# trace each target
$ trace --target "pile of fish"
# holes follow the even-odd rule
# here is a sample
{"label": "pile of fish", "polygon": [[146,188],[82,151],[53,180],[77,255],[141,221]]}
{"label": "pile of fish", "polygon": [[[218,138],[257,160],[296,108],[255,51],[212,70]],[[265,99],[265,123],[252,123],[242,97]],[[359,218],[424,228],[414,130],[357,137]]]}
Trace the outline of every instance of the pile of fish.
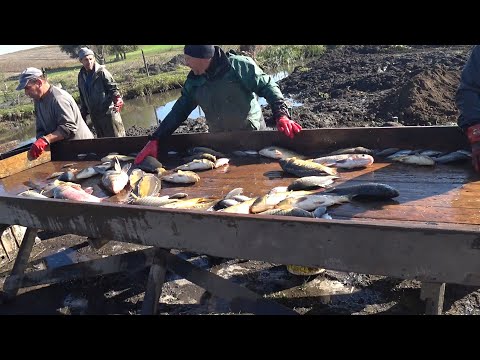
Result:
{"label": "pile of fish", "polygon": [[[244,196],[242,187],[234,189],[226,195],[213,198],[188,198],[187,193],[179,193],[169,196],[161,196],[162,181],[180,184],[195,184],[201,180],[201,172],[224,167],[228,169],[230,159],[227,155],[206,147],[195,147],[188,150],[183,160],[183,164],[167,170],[156,158],[148,157],[138,166],[131,166],[135,157],[113,153],[102,158],[100,164],[79,170],[74,168],[75,163],[64,165],[68,168],[62,172],[53,173],[49,178],[54,180],[43,187],[31,186],[32,190],[22,191],[21,196],[48,197],[80,201],[96,202],[109,201],[116,196],[126,193],[122,198],[127,204],[182,209],[191,209],[232,213],[278,215],[317,218],[330,218],[326,210],[332,206],[356,200],[387,200],[399,196],[398,191],[387,184],[375,183],[366,183],[359,185],[333,187],[335,182],[341,178],[342,171],[369,167],[376,161],[385,161],[424,166],[449,163],[471,159],[471,153],[464,150],[449,152],[430,150],[409,150],[394,148],[372,150],[362,147],[342,149],[309,157],[291,150],[275,146],[269,146],[259,150],[234,150],[230,155],[234,157],[244,157],[261,156],[277,160],[282,171],[278,172],[282,178],[285,173],[298,177],[287,186],[274,188],[265,194],[254,197]],[[92,188],[83,189],[79,182],[97,175],[101,176],[100,186],[111,196],[97,197],[92,194]],[[178,152],[170,151],[169,156],[178,156]],[[93,154],[83,154],[86,158]]]}

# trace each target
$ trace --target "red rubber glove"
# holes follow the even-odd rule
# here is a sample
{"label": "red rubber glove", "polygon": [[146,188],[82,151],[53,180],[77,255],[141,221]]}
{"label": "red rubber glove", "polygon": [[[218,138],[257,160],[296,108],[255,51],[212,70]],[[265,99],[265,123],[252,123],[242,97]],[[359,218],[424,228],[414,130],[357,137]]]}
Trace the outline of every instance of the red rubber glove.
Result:
{"label": "red rubber glove", "polygon": [[150,140],[145,146],[136,157],[134,163],[136,165],[140,164],[147,156],[151,156],[157,158],[158,152],[158,140]]}
{"label": "red rubber glove", "polygon": [[115,96],[113,101],[114,105],[115,108],[117,112],[120,112],[122,109],[124,105],[124,103],[122,97],[120,95],[116,95],[118,96]]}
{"label": "red rubber glove", "polygon": [[45,149],[49,144],[49,142],[44,137],[40,137],[33,143],[30,149],[30,152],[31,156],[35,159],[39,157],[44,151]]}
{"label": "red rubber glove", "polygon": [[283,115],[277,121],[277,130],[283,133],[287,136],[293,139],[295,135],[295,134],[299,133],[302,129],[302,128],[299,124],[294,121],[289,119],[288,117]]}
{"label": "red rubber glove", "polygon": [[480,172],[480,124],[475,125],[471,126],[467,129],[467,136],[472,148],[472,164],[474,168],[477,172]]}

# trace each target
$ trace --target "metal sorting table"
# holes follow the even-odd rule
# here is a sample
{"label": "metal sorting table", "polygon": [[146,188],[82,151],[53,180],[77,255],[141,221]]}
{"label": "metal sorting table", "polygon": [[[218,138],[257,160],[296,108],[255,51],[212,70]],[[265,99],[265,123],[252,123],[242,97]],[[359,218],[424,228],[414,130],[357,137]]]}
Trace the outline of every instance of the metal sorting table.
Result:
{"label": "metal sorting table", "polygon": [[[198,268],[170,253],[170,249],[184,250],[213,256],[322,267],[333,270],[381,275],[422,281],[421,297],[426,300],[426,313],[437,314],[442,312],[445,283],[480,285],[480,210],[480,178],[468,163],[427,167],[377,161],[365,169],[340,171],[334,186],[374,182],[389,184],[399,190],[400,196],[389,201],[354,202],[333,206],[328,211],[334,220],[154,208],[111,202],[85,203],[54,199],[40,199],[15,196],[26,188],[25,181],[45,182],[45,178],[68,162],[77,162],[76,167],[83,168],[99,162],[78,161],[77,154],[94,152],[100,157],[114,151],[123,154],[139,151],[146,142],[146,137],[125,137],[75,141],[52,144],[51,160],[0,180],[0,223],[5,227],[15,224],[27,227],[14,267],[4,284],[3,294],[4,300],[13,300],[19,288],[24,287],[122,271],[130,271],[149,266],[150,272],[141,313],[156,313],[167,269],[219,296],[230,301],[232,309],[262,314],[296,314],[292,310],[205,270]],[[450,151],[468,147],[465,139],[458,127],[402,127],[398,128],[353,128],[305,130],[292,141],[275,131],[243,132],[215,134],[202,133],[173,135],[161,145],[159,160],[169,169],[182,163],[180,158],[167,155],[167,151],[183,151],[194,146],[204,146],[227,153],[236,150],[259,150],[270,145],[285,147],[306,155],[315,155],[342,148],[360,146],[372,148],[428,149]],[[288,185],[295,177],[269,178],[268,173],[282,170],[277,160],[259,157],[231,157],[229,167],[199,172],[200,181],[194,185],[178,186],[162,182],[161,196],[185,191],[191,197],[222,197],[235,187],[243,187],[245,196],[265,195],[272,187]],[[147,249],[52,269],[24,273],[38,229],[153,246]],[[84,187],[100,182],[98,176],[81,183]]]}

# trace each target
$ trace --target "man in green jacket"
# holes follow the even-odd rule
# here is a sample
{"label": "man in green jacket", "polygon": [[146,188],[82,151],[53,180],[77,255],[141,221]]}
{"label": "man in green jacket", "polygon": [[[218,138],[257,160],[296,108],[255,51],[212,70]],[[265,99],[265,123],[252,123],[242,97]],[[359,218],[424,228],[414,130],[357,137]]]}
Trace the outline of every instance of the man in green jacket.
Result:
{"label": "man in green jacket", "polygon": [[256,96],[264,97],[271,107],[279,131],[292,138],[302,130],[301,126],[290,118],[289,113],[282,94],[278,86],[270,76],[264,73],[252,58],[225,52],[219,47],[212,45],[185,45],[184,50],[186,64],[191,70],[183,87],[181,96],[156,131],[149,137],[149,141],[136,157],[135,164],[139,164],[147,156],[157,157],[159,142],[169,136],[187,119],[189,114],[199,105],[204,112],[210,132],[216,132],[240,130],[264,130],[266,127],[261,108]]}
{"label": "man in green jacket", "polygon": [[83,66],[78,75],[78,87],[80,94],[80,109],[83,117],[85,120],[89,113],[98,138],[103,137],[122,137],[126,136],[125,130],[120,113],[124,104],[116,83],[111,74],[105,67],[96,63],[93,51],[85,47],[80,49],[79,54],[79,59]]}

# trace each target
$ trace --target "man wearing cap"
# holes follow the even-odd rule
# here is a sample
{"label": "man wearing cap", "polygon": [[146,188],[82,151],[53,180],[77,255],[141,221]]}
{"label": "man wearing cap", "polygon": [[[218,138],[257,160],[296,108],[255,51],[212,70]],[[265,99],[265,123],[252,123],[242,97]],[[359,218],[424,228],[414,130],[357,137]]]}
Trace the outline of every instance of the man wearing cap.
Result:
{"label": "man wearing cap", "polygon": [[261,108],[255,94],[266,99],[272,110],[279,131],[291,138],[302,130],[301,126],[291,119],[282,94],[278,86],[270,76],[264,73],[252,58],[231,53],[225,53],[220,47],[212,45],[185,45],[184,50],[186,65],[191,68],[181,92],[181,97],[177,100],[172,109],[153,134],[149,137],[149,141],[136,157],[135,164],[141,163],[146,156],[157,156],[159,142],[173,133],[195,108],[199,104],[205,114],[210,133],[215,132],[241,130],[264,130],[266,127]]}
{"label": "man wearing cap", "polygon": [[46,77],[41,70],[33,67],[29,67],[20,74],[19,84],[15,90],[24,90],[26,95],[34,100],[34,108],[36,116],[36,140],[30,149],[30,156],[34,159],[38,158],[49,144],[63,140],[92,139],[94,136],[86,124],[81,115],[79,107],[71,95],[64,90],[49,84]]}
{"label": "man wearing cap", "polygon": [[126,136],[125,130],[120,112],[124,104],[116,83],[111,74],[104,66],[98,64],[95,60],[94,52],[85,47],[80,49],[78,56],[83,66],[78,75],[78,87],[80,94],[80,107],[82,115],[85,120],[88,114],[89,114],[97,135],[97,137],[122,137]]}

